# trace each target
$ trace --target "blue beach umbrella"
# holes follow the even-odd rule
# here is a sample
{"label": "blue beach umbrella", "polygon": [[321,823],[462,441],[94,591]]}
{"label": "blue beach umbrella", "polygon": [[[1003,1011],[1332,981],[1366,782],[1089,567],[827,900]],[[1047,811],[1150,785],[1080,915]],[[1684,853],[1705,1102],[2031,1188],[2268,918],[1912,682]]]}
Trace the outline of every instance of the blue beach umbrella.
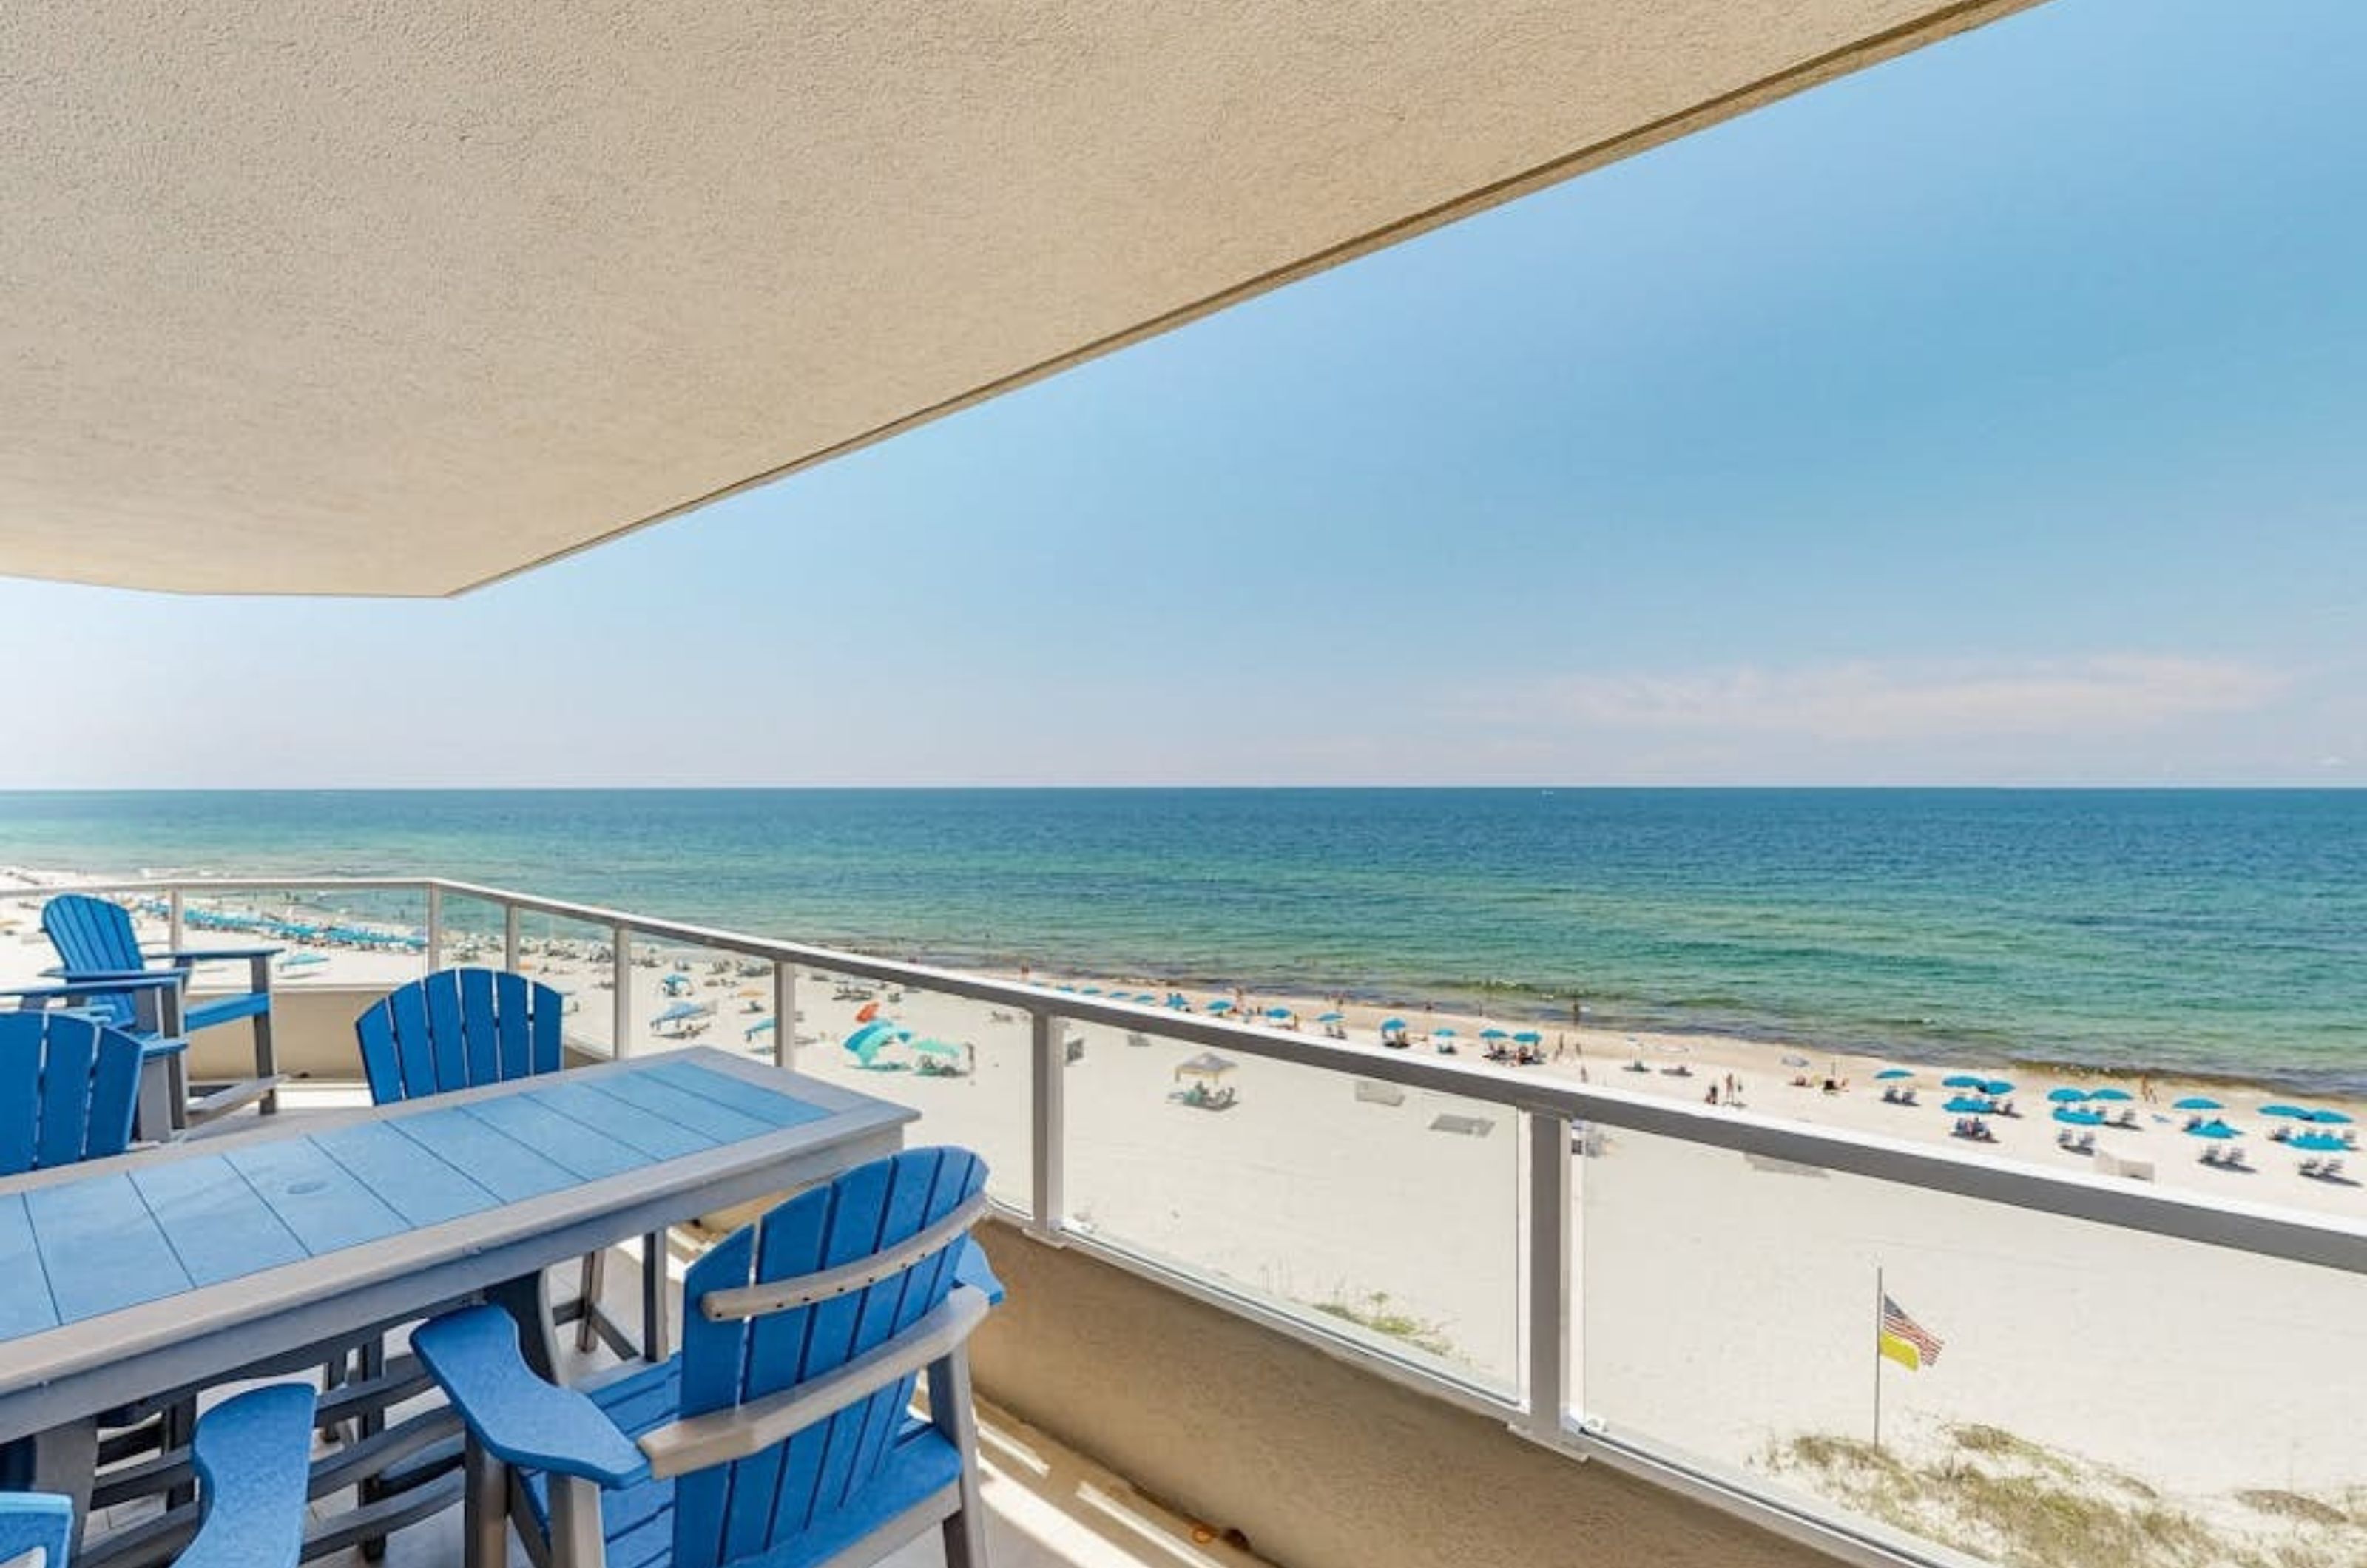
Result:
{"label": "blue beach umbrella", "polygon": [[1451,1027],[1438,1029],[1432,1032],[1433,1038],[1452,1039],[1457,1037],[1458,1032]]}
{"label": "blue beach umbrella", "polygon": [[905,1032],[890,1021],[879,1020],[852,1032],[842,1043],[844,1050],[862,1055],[866,1052],[873,1052]]}
{"label": "blue beach umbrella", "polygon": [[2067,1106],[2063,1106],[2056,1109],[2052,1113],[2053,1119],[2056,1122],[2074,1126],[2094,1126],[2101,1124],[2104,1119],[2099,1112],[2074,1109]]}
{"label": "blue beach umbrella", "polygon": [[2353,1122],[2353,1116],[2341,1111],[2328,1109],[2318,1109],[2309,1112],[2305,1120],[2320,1124],[2350,1124]]}
{"label": "blue beach umbrella", "polygon": [[2173,1102],[2172,1109],[2182,1111],[2216,1111],[2224,1109],[2222,1103],[2209,1097],[2194,1096],[2181,1099]]}
{"label": "blue beach umbrella", "polygon": [[2092,1091],[2089,1097],[2091,1100],[2103,1101],[2129,1101],[2134,1098],[2127,1090],[2108,1087]]}
{"label": "blue beach umbrella", "polygon": [[2309,1120],[2313,1113],[2305,1108],[2286,1104],[2270,1104],[2260,1108],[2259,1114],[2265,1116]]}
{"label": "blue beach umbrella", "polygon": [[2189,1135],[2215,1140],[2228,1139],[2239,1135],[2237,1130],[2224,1122],[2214,1121],[2185,1129]]}
{"label": "blue beach umbrella", "polygon": [[2046,1099],[2057,1104],[2073,1104],[2087,1100],[2090,1097],[2086,1091],[2072,1088],[2061,1087],[2049,1091]]}
{"label": "blue beach umbrella", "polygon": [[1524,1031],[1513,1033],[1512,1038],[1516,1043],[1538,1044],[1542,1041],[1541,1032],[1535,1031]]}
{"label": "blue beach umbrella", "polygon": [[1235,1004],[1229,999],[1219,998],[1212,1000],[1207,1004],[1206,1010],[1211,1013],[1219,1014],[1231,1011]]}
{"label": "blue beach umbrella", "polygon": [[1946,1101],[1942,1109],[1950,1114],[1979,1114],[1983,1115],[1994,1113],[1995,1108],[1990,1100],[1959,1094]]}
{"label": "blue beach umbrella", "polygon": [[1506,1032],[1497,1028],[1489,1028],[1481,1031],[1478,1037],[1484,1040],[1500,1040],[1508,1038]]}
{"label": "blue beach umbrella", "polygon": [[1985,1089],[1988,1080],[1978,1076],[1970,1074],[1954,1074],[1942,1078],[1942,1085],[1945,1088],[1980,1090]]}
{"label": "blue beach umbrella", "polygon": [[1155,995],[1149,993],[1137,993],[1132,999],[1136,1004],[1149,1006],[1157,1005],[1159,1000]]}
{"label": "blue beach umbrella", "polygon": [[1319,1015],[1316,1021],[1319,1023],[1335,1023],[1344,1021],[1344,1014],[1338,1011],[1328,1011]]}
{"label": "blue beach umbrella", "polygon": [[2000,1079],[1991,1079],[1981,1085],[1984,1093],[1993,1097],[1999,1097],[2012,1094],[2016,1087],[2011,1081]]}
{"label": "blue beach umbrella", "polygon": [[650,1021],[653,1025],[669,1023],[703,1016],[710,1010],[700,1003],[679,1001],[669,1005],[652,1017]]}
{"label": "blue beach umbrella", "polygon": [[2350,1147],[2341,1137],[2330,1134],[2312,1132],[2299,1134],[2288,1140],[2287,1147],[2311,1152],[2346,1152]]}
{"label": "blue beach umbrella", "polygon": [[1910,1078],[1916,1076],[1912,1070],[1900,1067],[1895,1067],[1879,1071],[1873,1076],[1877,1080],[1891,1080]]}
{"label": "blue beach umbrella", "polygon": [[1264,1010],[1264,1016],[1272,1020],[1285,1020],[1294,1016],[1290,1009],[1280,1006],[1272,1006]]}
{"label": "blue beach umbrella", "polygon": [[1379,1027],[1383,1032],[1402,1031],[1408,1026],[1402,1018],[1391,1017],[1382,1021]]}

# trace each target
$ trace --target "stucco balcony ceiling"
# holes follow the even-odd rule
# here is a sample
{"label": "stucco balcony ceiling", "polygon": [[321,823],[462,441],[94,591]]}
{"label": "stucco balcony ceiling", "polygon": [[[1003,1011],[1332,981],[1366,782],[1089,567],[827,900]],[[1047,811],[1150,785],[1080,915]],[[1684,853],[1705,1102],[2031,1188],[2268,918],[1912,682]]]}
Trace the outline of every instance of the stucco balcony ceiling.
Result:
{"label": "stucco balcony ceiling", "polygon": [[488,582],[905,428],[1317,269],[2027,5],[2028,0],[1531,0],[977,4],[624,5],[431,0],[384,7],[236,0],[206,7],[22,6],[0,13],[11,114],[0,133],[0,282],[6,288],[6,371],[0,393],[0,572],[172,590],[439,595]]}

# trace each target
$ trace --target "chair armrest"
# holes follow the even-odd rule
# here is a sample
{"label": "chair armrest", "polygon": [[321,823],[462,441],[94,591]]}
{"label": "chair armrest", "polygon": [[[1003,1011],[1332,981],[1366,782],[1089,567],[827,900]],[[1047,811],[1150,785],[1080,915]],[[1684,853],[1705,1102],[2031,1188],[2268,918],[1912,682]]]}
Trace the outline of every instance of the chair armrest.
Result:
{"label": "chair armrest", "polygon": [[0,998],[18,998],[25,1002],[60,1000],[80,997],[179,986],[183,981],[181,976],[142,971],[135,974],[96,978],[86,976],[46,986],[0,988]]}
{"label": "chair armrest", "polygon": [[53,967],[41,972],[45,977],[53,976],[71,984],[110,983],[118,988],[133,982],[160,980],[176,985],[186,983],[186,974],[178,970],[131,969],[128,970],[85,970]]}
{"label": "chair armrest", "polygon": [[44,1553],[44,1562],[65,1564],[73,1530],[72,1501],[62,1495],[35,1493],[0,1494],[0,1562],[10,1562],[38,1549]]}
{"label": "chair armrest", "polygon": [[1004,1288],[993,1269],[984,1249],[973,1236],[966,1238],[954,1261],[954,1274],[957,1284],[968,1286],[980,1291],[990,1305],[1001,1306],[1005,1297]]}
{"label": "chair armrest", "polygon": [[151,960],[161,959],[176,964],[202,962],[241,960],[273,957],[286,950],[280,946],[257,946],[250,947],[199,950],[176,950],[146,953]]}
{"label": "chair armrest", "polygon": [[481,1304],[442,1316],[413,1333],[412,1347],[444,1391],[474,1438],[491,1453],[511,1465],[586,1479],[609,1487],[628,1485],[649,1472],[640,1451],[595,1404],[582,1393],[549,1383],[533,1373],[520,1354],[515,1322],[500,1308]]}
{"label": "chair armrest", "polygon": [[193,1442],[194,1459],[201,1484],[202,1521],[195,1539],[176,1561],[178,1568],[296,1568],[304,1544],[315,1395],[310,1386],[280,1382],[243,1393],[208,1411],[198,1422]]}
{"label": "chair armrest", "polygon": [[750,1456],[957,1351],[989,1310],[988,1298],[975,1288],[961,1284],[933,1312],[878,1348],[810,1382],[725,1410],[678,1419],[641,1435],[639,1445],[653,1475],[663,1480]]}

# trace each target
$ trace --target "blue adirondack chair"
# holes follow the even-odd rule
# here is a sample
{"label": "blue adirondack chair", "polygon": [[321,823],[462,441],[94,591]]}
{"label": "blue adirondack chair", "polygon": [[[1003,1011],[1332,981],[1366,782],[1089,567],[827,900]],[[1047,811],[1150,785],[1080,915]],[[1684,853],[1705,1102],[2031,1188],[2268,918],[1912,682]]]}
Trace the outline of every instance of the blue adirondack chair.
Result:
{"label": "blue adirondack chair", "polygon": [[[512,1318],[490,1305],[465,1309],[419,1329],[413,1344],[467,1425],[466,1564],[493,1568],[505,1562],[506,1523],[516,1524],[534,1561],[552,1568],[788,1568],[871,1562],[937,1524],[950,1568],[984,1568],[983,1531],[966,1342],[1001,1291],[968,1230],[985,1210],[983,1163],[966,1150],[924,1147],[873,1162],[788,1200],[709,1251],[688,1274],[684,1348],[677,1358],[585,1393],[547,1383],[526,1370]],[[930,1376],[930,1417],[910,1413],[916,1375]]]}
{"label": "blue adirondack chair", "polygon": [[0,1013],[0,1176],[120,1155],[130,1146],[144,1054],[142,1041],[78,1012],[23,1010]]}
{"label": "blue adirondack chair", "polygon": [[[465,967],[438,971],[393,990],[357,1017],[355,1029],[373,1103],[389,1104],[561,1070],[563,997],[554,989],[510,972]],[[559,1308],[556,1322],[579,1322],[579,1349],[589,1350],[595,1336],[629,1359],[638,1349],[599,1306],[606,1252],[585,1257],[578,1299]],[[643,1338],[638,1353],[654,1362],[667,1354],[663,1284],[664,1236],[644,1236]]]}
{"label": "blue adirondack chair", "polygon": [[173,1109],[177,1105],[186,1041],[162,1033],[163,992],[178,987],[179,980],[172,976],[152,976],[141,980],[56,985],[0,989],[0,1001],[14,1001],[20,1012],[34,1013],[49,1010],[113,1028],[114,1008],[92,1000],[98,993],[134,1003],[137,1023],[132,1032],[142,1049],[132,1136],[148,1141],[163,1141],[176,1134]]}
{"label": "blue adirondack chair", "polygon": [[[181,1041],[199,1030],[243,1019],[253,1021],[255,1077],[191,1089],[178,1053],[172,1059],[174,1131],[199,1124],[253,1103],[266,1115],[276,1111],[278,1082],[272,1029],[269,959],[280,950],[267,947],[169,952],[152,960],[140,950],[129,912],[109,900],[71,893],[52,897],[43,907],[40,924],[62,962],[54,973],[72,985],[92,987],[85,1002],[119,1028]],[[194,1003],[187,995],[187,985],[198,962],[244,959],[250,965],[250,989]],[[161,975],[176,982],[154,992],[160,1013],[152,1022],[143,1021],[142,998],[136,989],[101,989],[106,982],[141,982]]]}
{"label": "blue adirondack chair", "polygon": [[[303,1544],[315,1394],[311,1388],[289,1382],[243,1393],[210,1410],[198,1425],[192,1450],[199,1480],[200,1521],[197,1534],[173,1561],[180,1568],[296,1568]],[[70,1568],[74,1532],[72,1503],[66,1497],[42,1494],[0,1494],[0,1562],[13,1562],[38,1550],[42,1568]]]}

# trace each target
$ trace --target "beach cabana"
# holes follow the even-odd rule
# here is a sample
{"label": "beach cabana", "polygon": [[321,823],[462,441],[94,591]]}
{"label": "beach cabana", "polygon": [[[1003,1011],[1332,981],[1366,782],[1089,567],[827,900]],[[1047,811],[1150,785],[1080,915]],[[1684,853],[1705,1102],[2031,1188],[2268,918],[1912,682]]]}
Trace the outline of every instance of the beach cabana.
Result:
{"label": "beach cabana", "polygon": [[1236,1063],[1211,1052],[1205,1052],[1178,1065],[1172,1074],[1178,1082],[1190,1078],[1213,1083],[1234,1069]]}

